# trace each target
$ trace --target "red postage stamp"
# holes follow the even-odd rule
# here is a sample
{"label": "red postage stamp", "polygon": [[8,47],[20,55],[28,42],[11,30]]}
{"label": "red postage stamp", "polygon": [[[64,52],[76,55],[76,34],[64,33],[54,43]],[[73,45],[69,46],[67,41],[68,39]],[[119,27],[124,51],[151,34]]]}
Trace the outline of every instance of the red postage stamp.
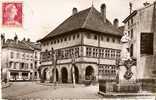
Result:
{"label": "red postage stamp", "polygon": [[8,3],[2,3],[2,25],[5,26],[14,26],[12,27],[22,26],[23,23],[22,18],[22,3],[10,2],[6,2]]}

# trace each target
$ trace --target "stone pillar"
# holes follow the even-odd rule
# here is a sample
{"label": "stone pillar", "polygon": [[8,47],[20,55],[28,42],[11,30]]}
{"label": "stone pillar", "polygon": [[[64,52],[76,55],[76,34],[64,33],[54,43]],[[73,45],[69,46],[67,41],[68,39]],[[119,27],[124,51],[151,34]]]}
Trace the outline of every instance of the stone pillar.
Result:
{"label": "stone pillar", "polygon": [[8,82],[11,78],[10,71],[7,71],[7,75],[6,78],[7,76],[7,80]]}
{"label": "stone pillar", "polygon": [[30,71],[28,74],[28,80],[30,80]]}
{"label": "stone pillar", "polygon": [[69,64],[67,69],[68,71],[68,83],[72,83],[72,79],[71,74],[72,76],[71,70],[72,64]]}
{"label": "stone pillar", "polygon": [[50,68],[49,71],[50,71],[49,74],[49,82],[52,83],[53,81],[53,77],[54,73],[52,72],[52,68]]}
{"label": "stone pillar", "polygon": [[22,79],[22,72],[19,72],[19,77],[18,77],[21,81]]}
{"label": "stone pillar", "polygon": [[83,83],[85,80],[85,65],[84,64],[80,64],[79,71],[79,83]]}
{"label": "stone pillar", "polygon": [[62,83],[61,70],[58,69],[58,83]]}

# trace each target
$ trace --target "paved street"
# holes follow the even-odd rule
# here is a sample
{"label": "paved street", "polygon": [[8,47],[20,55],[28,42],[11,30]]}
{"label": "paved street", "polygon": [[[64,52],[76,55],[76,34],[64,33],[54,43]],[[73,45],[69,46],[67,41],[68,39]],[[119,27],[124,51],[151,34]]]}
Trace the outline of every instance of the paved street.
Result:
{"label": "paved street", "polygon": [[45,98],[43,99],[48,98],[100,98],[102,97],[97,94],[98,90],[98,86],[89,86],[87,87],[83,85],[76,85],[76,86],[74,89],[71,84],[69,84],[65,86],[58,86],[56,89],[52,86],[47,86],[38,84],[34,82],[16,82],[11,85],[11,87],[5,88],[2,90],[2,94],[3,98],[12,98],[10,99],[17,98]]}
{"label": "paved street", "polygon": [[[74,89],[72,86],[72,84],[65,84],[57,86],[55,90],[54,86],[49,83],[46,83],[50,85],[42,85],[38,83],[34,82],[13,82],[11,86],[7,88],[3,88],[2,91],[2,97],[6,99],[13,100],[19,99],[22,100],[22,99],[27,100],[42,100],[57,99],[57,98],[59,99],[66,98],[71,99],[69,98],[78,99],[78,98],[85,99],[95,99],[100,98],[100,100],[133,100],[137,97],[134,96],[130,96],[117,97],[104,97],[100,95],[97,94],[98,90],[98,86],[92,86],[76,85]],[[153,97],[149,96],[137,96],[138,99],[136,100],[153,100]]]}

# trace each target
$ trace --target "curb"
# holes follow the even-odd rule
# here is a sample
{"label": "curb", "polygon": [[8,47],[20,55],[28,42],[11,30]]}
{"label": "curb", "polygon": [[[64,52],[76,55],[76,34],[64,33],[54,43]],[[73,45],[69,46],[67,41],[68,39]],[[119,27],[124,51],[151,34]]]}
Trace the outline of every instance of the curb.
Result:
{"label": "curb", "polygon": [[156,96],[154,94],[150,93],[104,93],[100,91],[99,90],[98,94],[106,97],[113,97],[111,96],[116,97],[121,97],[124,96],[122,97],[127,96]]}

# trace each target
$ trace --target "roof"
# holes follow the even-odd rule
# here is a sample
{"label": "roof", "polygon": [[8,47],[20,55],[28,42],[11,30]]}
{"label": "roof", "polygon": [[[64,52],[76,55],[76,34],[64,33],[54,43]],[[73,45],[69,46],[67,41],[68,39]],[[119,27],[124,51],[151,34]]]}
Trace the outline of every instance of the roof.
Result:
{"label": "roof", "polygon": [[121,36],[122,35],[119,29],[112,25],[110,21],[107,18],[105,24],[104,22],[101,14],[102,13],[98,12],[93,6],[89,8],[81,11],[73,15],[72,15],[68,18],[61,24],[47,35],[42,39],[38,41],[40,41],[45,40],[52,37],[63,34],[76,30],[83,29],[87,29],[92,31],[96,31],[101,33],[105,33],[113,35]]}
{"label": "roof", "polygon": [[5,43],[3,44],[2,48],[6,48],[7,47],[19,49],[27,50],[31,50],[31,51],[36,49],[39,50],[40,50],[40,45],[33,42],[23,41],[16,40],[18,41],[16,41],[12,39],[7,39]]}
{"label": "roof", "polygon": [[34,50],[29,46],[27,45],[22,41],[17,40],[17,41],[11,39],[7,39],[5,43],[3,44],[2,48],[6,48],[7,47],[20,49],[29,50]]}

